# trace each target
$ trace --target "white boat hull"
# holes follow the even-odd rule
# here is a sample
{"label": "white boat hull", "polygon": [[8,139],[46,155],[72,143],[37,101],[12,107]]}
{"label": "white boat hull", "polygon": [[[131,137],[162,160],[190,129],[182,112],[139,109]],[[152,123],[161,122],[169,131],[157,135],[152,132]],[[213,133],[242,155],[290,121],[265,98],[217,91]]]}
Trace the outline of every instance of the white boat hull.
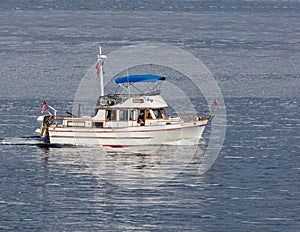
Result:
{"label": "white boat hull", "polygon": [[200,139],[205,128],[208,120],[203,120],[199,121],[161,126],[144,126],[120,128],[89,128],[67,127],[63,127],[49,126],[49,133],[50,143],[55,144],[87,145],[116,146],[127,146],[160,144],[186,139],[190,139],[198,141]]}

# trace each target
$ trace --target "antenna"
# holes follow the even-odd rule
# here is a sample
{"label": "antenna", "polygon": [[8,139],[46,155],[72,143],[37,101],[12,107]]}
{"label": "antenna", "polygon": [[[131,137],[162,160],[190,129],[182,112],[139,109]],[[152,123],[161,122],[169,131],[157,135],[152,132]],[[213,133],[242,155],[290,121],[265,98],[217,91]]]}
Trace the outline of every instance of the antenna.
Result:
{"label": "antenna", "polygon": [[100,97],[104,96],[104,81],[103,83],[104,74],[103,67],[105,59],[107,58],[105,54],[104,56],[102,53],[102,49],[100,45],[99,47],[99,51],[97,63],[96,67],[97,71],[97,75],[99,76],[100,82]]}

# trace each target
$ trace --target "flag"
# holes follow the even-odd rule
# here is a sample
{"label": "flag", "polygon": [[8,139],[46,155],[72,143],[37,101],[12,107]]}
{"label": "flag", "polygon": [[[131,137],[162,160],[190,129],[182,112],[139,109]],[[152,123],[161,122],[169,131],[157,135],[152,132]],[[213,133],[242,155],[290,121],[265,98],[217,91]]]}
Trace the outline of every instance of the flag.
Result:
{"label": "flag", "polygon": [[215,99],[213,103],[213,104],[216,108],[219,104],[217,99]]}
{"label": "flag", "polygon": [[100,67],[98,62],[96,65],[97,74],[99,77],[100,73]]}
{"label": "flag", "polygon": [[44,98],[44,103],[41,110],[41,114],[42,114],[49,108],[47,103],[45,99]]}

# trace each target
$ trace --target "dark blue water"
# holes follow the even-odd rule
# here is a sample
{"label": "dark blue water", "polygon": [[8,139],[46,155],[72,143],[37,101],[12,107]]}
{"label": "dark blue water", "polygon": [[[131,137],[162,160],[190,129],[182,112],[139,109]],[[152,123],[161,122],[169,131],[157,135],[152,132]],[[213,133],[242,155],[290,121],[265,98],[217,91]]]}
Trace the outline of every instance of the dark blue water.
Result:
{"label": "dark blue water", "polygon": [[[299,38],[300,18],[299,1],[205,1],[153,1],[97,1],[31,1],[20,3],[16,1],[2,1],[0,8],[0,79],[0,230],[7,231],[222,231],[297,231],[300,226],[300,160],[299,125],[300,43]],[[100,175],[91,170],[82,157],[86,148],[46,146],[35,137],[34,131],[38,125],[36,119],[45,97],[60,111],[71,110],[75,93],[81,79],[96,60],[97,46],[101,43],[107,54],[124,46],[137,44],[141,42],[166,43],[189,51],[207,65],[217,81],[224,96],[227,115],[226,135],[222,149],[214,165],[204,174],[199,174],[199,165],[209,139],[210,127],[208,127],[197,153],[178,171],[178,164],[166,161],[167,157],[162,157],[155,154],[149,156],[138,150],[131,157],[125,151],[123,157],[116,151],[101,152],[97,151],[103,162],[98,171],[104,171]],[[153,181],[163,180],[153,185],[136,187],[137,175],[151,176],[149,171],[162,164],[166,164],[161,175],[152,176]],[[122,176],[123,170],[117,170],[121,165],[131,171]],[[158,153],[164,154],[164,146]],[[165,178],[168,172],[173,178]],[[119,165],[112,166],[112,160]]]}

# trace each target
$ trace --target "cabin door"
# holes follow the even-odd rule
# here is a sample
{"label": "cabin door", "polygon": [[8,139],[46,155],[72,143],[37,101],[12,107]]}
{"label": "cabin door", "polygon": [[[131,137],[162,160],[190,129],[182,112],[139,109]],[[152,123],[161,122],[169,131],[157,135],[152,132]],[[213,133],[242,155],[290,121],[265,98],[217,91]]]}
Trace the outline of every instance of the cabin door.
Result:
{"label": "cabin door", "polygon": [[141,126],[144,126],[145,124],[146,114],[145,116],[146,111],[145,113],[146,110],[142,109],[144,110],[138,110],[138,124],[139,122]]}

